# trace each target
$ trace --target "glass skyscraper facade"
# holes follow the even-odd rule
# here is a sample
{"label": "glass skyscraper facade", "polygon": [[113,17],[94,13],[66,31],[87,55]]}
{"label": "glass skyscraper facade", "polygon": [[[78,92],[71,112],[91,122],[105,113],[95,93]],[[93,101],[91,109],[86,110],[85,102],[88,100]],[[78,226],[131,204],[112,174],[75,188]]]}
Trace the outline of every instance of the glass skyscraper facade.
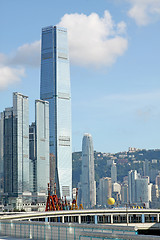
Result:
{"label": "glass skyscraper facade", "polygon": [[9,195],[13,195],[13,188],[12,183],[9,179],[13,179],[13,175],[12,166],[14,166],[13,159],[16,157],[17,153],[15,138],[13,135],[13,126],[15,126],[15,119],[13,119],[13,109],[12,107],[10,108],[5,108],[5,112],[4,110],[1,114],[1,120],[0,118],[1,126],[0,130],[1,136],[1,150],[0,148],[1,154],[1,166],[3,170],[3,190],[6,194],[6,191]]}
{"label": "glass skyscraper facade", "polygon": [[3,166],[4,184],[4,193],[7,193],[9,197],[17,197],[22,196],[23,193],[29,191],[29,122],[28,101],[28,97],[23,95],[19,93],[13,93],[13,108],[6,108],[4,112],[1,113],[1,126],[0,130],[1,134],[1,145],[3,153],[3,158],[2,162]]}
{"label": "glass skyscraper facade", "polygon": [[84,134],[82,142],[82,166],[81,185],[82,199],[82,203],[83,207],[87,208],[91,208],[96,205],[96,184],[95,180],[94,163],[94,153],[92,137],[90,134],[86,133],[87,134]]}
{"label": "glass skyscraper facade", "polygon": [[29,127],[29,160],[30,158],[29,167],[29,175],[30,189],[32,193],[32,194],[36,196],[37,192],[37,172],[36,155],[36,126],[34,121]]}
{"label": "glass skyscraper facade", "polygon": [[29,111],[28,96],[25,96],[19,93],[13,93],[13,117],[16,118],[16,122],[17,130],[15,134],[16,134],[17,138],[16,137],[17,143],[17,163],[18,167],[17,171],[18,175],[17,181],[18,187],[17,185],[18,193],[26,192],[24,191],[29,191]]}
{"label": "glass skyscraper facade", "polygon": [[35,102],[35,122],[30,125],[29,128],[29,146],[30,154],[29,152],[30,160],[30,187],[33,194],[35,197],[41,196],[41,193],[47,195],[48,189],[47,187],[49,182],[50,165],[49,158],[49,108],[49,104],[47,101],[37,100]]}
{"label": "glass skyscraper facade", "polygon": [[107,177],[102,177],[104,178],[99,179],[98,195],[98,204],[104,207],[104,206],[106,207],[107,206],[107,202],[108,198],[110,198],[112,195],[112,187],[111,178]]}
{"label": "glass skyscraper facade", "polygon": [[71,105],[70,82],[69,57],[68,50],[67,32],[66,29],[55,26],[51,26],[42,29],[42,36],[41,59],[41,77],[40,94],[40,98],[49,102],[49,109],[50,147],[50,163],[51,169],[55,169],[50,173],[51,185],[52,190],[53,188],[53,183],[56,182],[57,189],[57,193],[60,197],[65,196],[68,198],[71,198],[72,186],[72,149],[71,142],[72,144],[71,133]]}
{"label": "glass skyscraper facade", "polygon": [[111,179],[112,183],[117,183],[117,170],[116,163],[113,162],[111,168]]}
{"label": "glass skyscraper facade", "polygon": [[49,103],[46,101],[36,100],[35,104],[36,126],[36,153],[37,181],[37,192],[40,193],[46,193],[47,195],[47,188],[49,181]]}
{"label": "glass skyscraper facade", "polygon": [[4,112],[0,113],[0,193],[1,195],[4,191],[4,165],[3,167],[4,161],[3,162],[4,155],[4,146],[3,148],[4,144]]}

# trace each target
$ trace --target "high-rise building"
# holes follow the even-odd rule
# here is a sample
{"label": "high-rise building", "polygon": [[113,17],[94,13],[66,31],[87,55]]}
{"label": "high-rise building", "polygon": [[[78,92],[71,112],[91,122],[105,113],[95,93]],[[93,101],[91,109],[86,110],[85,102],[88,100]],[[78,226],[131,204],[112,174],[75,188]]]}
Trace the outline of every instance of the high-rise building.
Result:
{"label": "high-rise building", "polygon": [[141,205],[145,204],[145,207],[148,208],[149,208],[149,201],[151,201],[151,184],[148,183],[148,178],[142,177],[144,178],[139,178],[135,180],[135,189],[136,203],[140,205],[141,203]]}
{"label": "high-rise building", "polygon": [[135,170],[131,170],[128,175],[128,189],[129,199],[129,203],[133,204],[137,204],[141,205],[146,204],[144,205],[148,208],[149,207],[149,203],[151,200],[151,194],[152,184],[149,183],[149,177],[141,177],[141,175],[136,173],[138,172]]}
{"label": "high-rise building", "polygon": [[129,203],[135,203],[136,199],[135,192],[135,180],[136,180],[138,176],[136,175],[138,175],[136,170],[131,170],[130,172],[129,170],[128,177],[128,197]]}
{"label": "high-rise building", "polygon": [[1,130],[0,128],[1,136],[1,142],[3,154],[3,162],[4,170],[3,168],[4,180],[4,193],[8,195],[8,197],[21,197],[24,193],[29,191],[29,122],[28,101],[28,97],[23,95],[19,93],[13,93],[13,108],[6,108],[4,112],[1,115]]}
{"label": "high-rise building", "polygon": [[98,202],[99,205],[106,206],[107,204],[108,197],[109,199],[112,195],[112,187],[111,178],[107,177],[104,177],[100,179],[99,182],[99,187]]}
{"label": "high-rise building", "polygon": [[4,136],[3,138],[4,134],[4,113],[0,113],[0,194],[3,194],[4,188],[4,173],[3,158],[4,152],[3,154],[4,148]]}
{"label": "high-rise building", "polygon": [[[3,185],[1,185],[2,192],[10,191],[9,192],[10,197],[12,194],[12,186],[10,181],[9,183],[9,178],[13,175],[11,167],[13,164],[13,157],[14,151],[17,151],[16,146],[15,144],[12,144],[13,140],[13,130],[12,132],[13,127],[12,126],[16,124],[14,124],[13,123],[13,107],[9,108],[5,108],[5,111],[1,112],[1,117],[0,121],[1,125],[0,131],[1,139],[0,138],[1,144],[1,149],[0,147],[1,155],[1,175],[2,177],[1,182],[3,182]],[[15,119],[14,118],[14,123],[15,123]],[[10,161],[11,159],[11,163]]]}
{"label": "high-rise building", "polygon": [[49,182],[49,129],[49,104],[47,101],[37,100],[35,102],[35,123],[32,123],[30,127],[29,128],[29,134],[30,156],[30,185],[33,193],[35,193],[38,197],[42,194],[47,194],[47,185]]}
{"label": "high-rise building", "polygon": [[115,192],[117,192],[119,195],[121,192],[121,185],[119,183],[115,182],[116,183],[112,183],[112,193]]}
{"label": "high-rise building", "polygon": [[86,208],[90,208],[96,205],[96,185],[95,181],[94,164],[94,153],[92,137],[91,135],[87,133],[88,134],[84,134],[82,142],[82,170],[81,181],[82,199],[82,205]]}
{"label": "high-rise building", "polygon": [[158,175],[159,171],[159,169],[157,168],[151,168],[149,172],[150,173],[149,178],[150,176],[150,181],[153,183],[155,183],[156,176]]}
{"label": "high-rise building", "polygon": [[30,189],[33,195],[36,195],[37,193],[37,172],[36,155],[36,126],[34,121],[29,127],[29,160],[30,158],[29,167],[29,172],[30,178],[29,176]]}
{"label": "high-rise building", "polygon": [[143,175],[146,176],[150,176],[149,169],[149,162],[146,158],[145,161],[143,163]]}
{"label": "high-rise building", "polygon": [[158,202],[159,198],[159,192],[158,187],[155,183],[155,185],[152,185],[151,194],[152,201],[151,204],[151,208],[155,208],[153,209],[158,208],[159,208],[160,202],[159,200]]}
{"label": "high-rise building", "polygon": [[112,197],[116,200],[117,204],[121,201],[121,185],[119,183],[115,182],[116,183],[112,183]]}
{"label": "high-rise building", "polygon": [[41,76],[40,95],[40,99],[49,101],[49,109],[50,147],[50,166],[54,167],[54,171],[50,174],[51,183],[51,187],[53,190],[53,182],[56,182],[57,189],[57,193],[60,197],[65,196],[70,199],[72,195],[72,151],[71,126],[71,105],[70,82],[69,57],[68,51],[67,34],[66,29],[55,26],[54,27],[50,26],[42,29],[42,36],[41,59]]}
{"label": "high-rise building", "polygon": [[159,173],[156,177],[156,181],[155,181],[157,186],[158,186],[159,191],[160,189],[160,171]]}
{"label": "high-rise building", "polygon": [[117,181],[117,170],[116,163],[113,162],[111,169],[111,179],[112,183],[116,183]]}
{"label": "high-rise building", "polygon": [[[17,132],[13,132],[13,135],[16,134],[17,146],[17,161],[18,169],[17,168],[15,163],[15,166],[16,170],[18,174],[18,179],[16,179],[17,185],[18,193],[23,193],[21,192],[29,191],[29,114],[28,97],[16,92],[14,93],[13,94],[13,117],[16,118],[16,131]],[[14,131],[14,127],[13,130]]]}
{"label": "high-rise building", "polygon": [[49,103],[46,101],[36,100],[35,104],[35,109],[36,117],[35,122],[36,120],[36,158],[37,176],[37,192],[40,193],[47,193],[47,185],[49,181]]}
{"label": "high-rise building", "polygon": [[128,202],[128,184],[124,183],[121,188],[121,199],[123,204],[127,204]]}

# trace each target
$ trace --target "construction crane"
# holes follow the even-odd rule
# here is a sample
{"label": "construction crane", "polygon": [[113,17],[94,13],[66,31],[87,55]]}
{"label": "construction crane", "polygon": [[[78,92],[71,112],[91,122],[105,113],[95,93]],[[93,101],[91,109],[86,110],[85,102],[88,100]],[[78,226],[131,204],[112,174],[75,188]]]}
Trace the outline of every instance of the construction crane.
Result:
{"label": "construction crane", "polygon": [[83,209],[83,207],[81,203],[78,209],[77,201],[78,191],[78,187],[76,190],[76,199],[73,199],[71,207],[69,202],[67,202],[66,196],[64,200],[60,198],[59,199],[56,193],[56,182],[54,185],[54,195],[51,195],[50,190],[50,186],[48,182],[48,195],[46,204],[46,208],[45,211],[52,211],[69,210],[74,210]]}
{"label": "construction crane", "polygon": [[83,205],[81,203],[78,209],[77,200],[78,192],[78,188],[76,188],[76,199],[73,199],[72,203],[71,210],[76,210],[80,209],[78,210],[83,209]]}
{"label": "construction crane", "polygon": [[57,194],[56,193],[56,182],[54,185],[54,195],[51,195],[50,192],[50,187],[48,182],[48,195],[47,200],[46,207],[45,211],[56,211],[65,210],[69,210],[69,206],[70,207],[66,199],[66,196],[64,202],[62,197],[62,199],[58,198]]}

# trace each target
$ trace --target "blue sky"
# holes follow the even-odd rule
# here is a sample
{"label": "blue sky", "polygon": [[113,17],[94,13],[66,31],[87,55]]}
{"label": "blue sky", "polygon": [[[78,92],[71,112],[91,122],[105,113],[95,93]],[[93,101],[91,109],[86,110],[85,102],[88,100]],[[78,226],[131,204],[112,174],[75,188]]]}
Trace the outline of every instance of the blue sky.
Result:
{"label": "blue sky", "polygon": [[57,25],[67,27],[70,53],[71,90],[72,94],[72,123],[73,151],[80,151],[83,134],[87,132],[92,135],[95,150],[105,152],[115,152],[124,151],[131,147],[151,149],[160,148],[160,35],[160,0],[86,0],[76,1],[70,0],[66,1],[62,0],[57,1],[49,0],[44,1],[38,0],[31,1],[11,0],[0,0],[0,112],[6,107],[12,106],[12,92],[17,91],[29,96],[30,106],[30,124],[34,119],[34,100],[39,98],[40,78],[40,48],[41,28],[46,26]]}

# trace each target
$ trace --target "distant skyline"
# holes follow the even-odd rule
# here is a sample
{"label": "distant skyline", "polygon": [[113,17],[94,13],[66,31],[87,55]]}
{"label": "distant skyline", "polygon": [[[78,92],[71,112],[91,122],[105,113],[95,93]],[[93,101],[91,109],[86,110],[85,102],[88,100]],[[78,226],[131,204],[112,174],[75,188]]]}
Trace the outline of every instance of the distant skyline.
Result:
{"label": "distant skyline", "polygon": [[73,151],[81,151],[81,147],[83,134],[87,132],[91,134],[94,142],[94,150],[104,152],[116,152],[128,150],[128,147],[132,147],[150,149],[160,148],[160,51],[160,1],[154,0],[102,0],[99,2],[95,0],[83,0],[79,2],[71,0],[66,1],[62,0],[54,2],[50,0],[46,2],[39,0],[32,1],[8,0],[7,1],[1,0],[0,7],[0,109],[1,113],[6,107],[12,106],[12,92],[20,92],[25,95],[29,96],[30,119],[30,123],[35,120],[34,105],[35,99],[39,99],[40,77],[40,50],[41,28],[55,24],[68,29],[69,50],[71,69],[72,125],[73,147]]}

